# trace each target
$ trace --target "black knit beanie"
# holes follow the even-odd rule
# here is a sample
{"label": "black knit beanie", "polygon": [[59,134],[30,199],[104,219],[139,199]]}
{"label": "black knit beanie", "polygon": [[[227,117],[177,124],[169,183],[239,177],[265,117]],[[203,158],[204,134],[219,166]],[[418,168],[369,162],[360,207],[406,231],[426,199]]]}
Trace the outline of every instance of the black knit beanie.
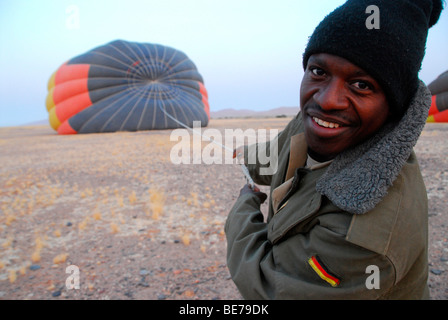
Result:
{"label": "black knit beanie", "polygon": [[[373,77],[385,91],[393,116],[400,118],[405,111],[418,86],[418,75],[425,52],[425,48],[428,31],[438,20],[443,7],[441,0],[349,0],[332,12],[319,24],[310,38],[303,56],[303,65],[305,69],[310,55],[317,53],[327,53],[339,56],[344,58],[361,68]],[[366,21],[369,17],[373,17],[373,11],[365,10],[371,5],[375,5],[379,11],[378,29],[366,26]]]}

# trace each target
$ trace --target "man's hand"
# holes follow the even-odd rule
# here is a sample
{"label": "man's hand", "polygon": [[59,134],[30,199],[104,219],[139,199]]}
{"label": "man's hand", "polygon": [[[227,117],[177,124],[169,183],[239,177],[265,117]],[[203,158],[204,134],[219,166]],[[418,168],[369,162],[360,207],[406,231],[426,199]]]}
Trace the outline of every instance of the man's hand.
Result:
{"label": "man's hand", "polygon": [[261,203],[263,203],[267,198],[267,194],[260,191],[260,189],[256,186],[252,189],[249,184],[246,184],[240,191],[240,196],[242,196],[244,194],[251,193],[255,195],[260,199]]}

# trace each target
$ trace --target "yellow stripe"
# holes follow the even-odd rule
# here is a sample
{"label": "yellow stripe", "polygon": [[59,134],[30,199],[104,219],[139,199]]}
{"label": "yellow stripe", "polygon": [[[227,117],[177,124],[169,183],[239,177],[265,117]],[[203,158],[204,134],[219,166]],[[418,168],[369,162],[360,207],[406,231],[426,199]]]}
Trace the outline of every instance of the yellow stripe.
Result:
{"label": "yellow stripe", "polygon": [[434,116],[433,115],[429,115],[431,116],[428,116],[427,121],[428,122],[435,122]]}
{"label": "yellow stripe", "polygon": [[55,105],[53,98],[53,94],[54,88],[51,88],[48,93],[46,99],[46,105],[47,111],[49,111],[56,106]]}
{"label": "yellow stripe", "polygon": [[58,131],[57,130],[61,124],[61,123],[58,118],[56,114],[56,107],[53,107],[53,108],[49,110],[49,121],[52,128],[56,131]]}
{"label": "yellow stripe", "polygon": [[57,71],[55,71],[51,76],[48,81],[47,85],[47,89],[49,90],[53,88],[55,85],[55,78]]}
{"label": "yellow stripe", "polygon": [[325,276],[318,267],[317,267],[311,257],[308,261],[308,262],[313,269],[320,277],[331,285],[331,286],[336,287],[338,284],[333,280]]}

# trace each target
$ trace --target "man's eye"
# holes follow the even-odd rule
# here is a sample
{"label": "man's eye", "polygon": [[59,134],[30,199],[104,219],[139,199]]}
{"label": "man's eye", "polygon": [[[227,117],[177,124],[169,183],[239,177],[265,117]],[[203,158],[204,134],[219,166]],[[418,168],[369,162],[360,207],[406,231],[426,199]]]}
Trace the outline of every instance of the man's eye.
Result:
{"label": "man's eye", "polygon": [[311,70],[311,71],[314,75],[319,76],[323,76],[325,75],[325,71],[321,69],[316,67],[313,67],[309,69]]}
{"label": "man's eye", "polygon": [[371,88],[371,87],[369,83],[362,81],[357,81],[352,84],[359,89],[364,90],[372,89]]}

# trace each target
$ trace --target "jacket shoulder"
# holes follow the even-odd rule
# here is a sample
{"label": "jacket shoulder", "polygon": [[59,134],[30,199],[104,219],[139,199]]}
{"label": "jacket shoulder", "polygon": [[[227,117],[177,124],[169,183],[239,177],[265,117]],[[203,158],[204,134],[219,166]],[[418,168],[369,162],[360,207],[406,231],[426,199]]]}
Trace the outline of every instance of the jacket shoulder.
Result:
{"label": "jacket shoulder", "polygon": [[413,152],[384,198],[373,210],[364,214],[357,214],[353,215],[346,237],[347,241],[388,257],[397,268],[397,274],[403,268],[405,263],[403,259],[404,256],[410,257],[414,252],[422,252],[427,242],[427,221],[428,209],[426,189],[415,154]]}

